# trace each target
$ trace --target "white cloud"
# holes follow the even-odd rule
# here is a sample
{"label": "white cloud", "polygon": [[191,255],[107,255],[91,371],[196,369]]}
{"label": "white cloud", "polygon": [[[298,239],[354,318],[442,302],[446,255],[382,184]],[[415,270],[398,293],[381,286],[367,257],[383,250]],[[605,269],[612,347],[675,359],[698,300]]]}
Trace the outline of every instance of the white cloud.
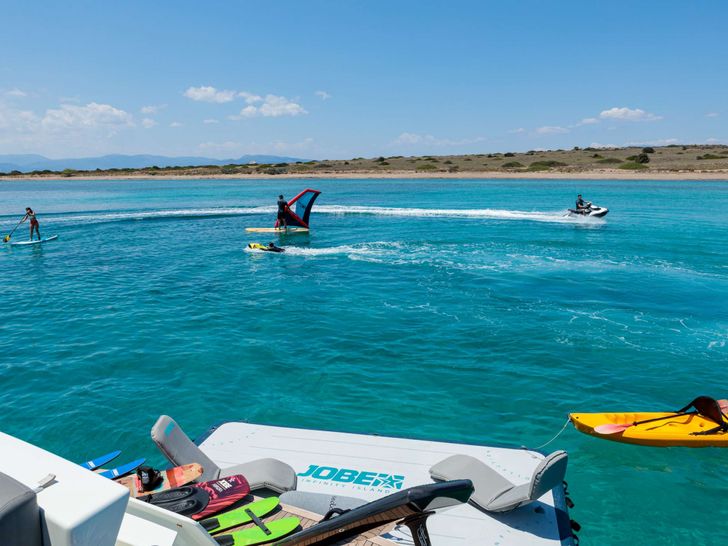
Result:
{"label": "white cloud", "polygon": [[508,133],[515,134],[521,134],[526,132],[526,129],[521,127],[518,128],[509,130]]}
{"label": "white cloud", "polygon": [[332,96],[332,95],[325,91],[321,90],[317,91],[315,91],[315,95],[319,97],[323,100],[327,100],[333,97]]}
{"label": "white cloud", "polygon": [[214,87],[210,86],[203,86],[199,87],[189,87],[182,95],[195,101],[215,103],[225,103],[233,101],[236,95],[236,91],[222,90],[218,90]]}
{"label": "white cloud", "polygon": [[9,90],[4,93],[6,96],[13,97],[22,98],[28,96],[28,93],[25,92],[17,88],[14,88]]}
{"label": "white cloud", "polygon": [[710,137],[712,138],[706,138],[705,142],[709,144],[714,144],[724,142],[720,139]]}
{"label": "white cloud", "polygon": [[643,141],[632,142],[628,142],[624,145],[629,146],[662,146],[679,143],[681,141],[676,138],[667,138],[665,139],[658,139]]}
{"label": "white cloud", "polygon": [[181,123],[176,121],[169,123],[169,127],[176,128],[181,127],[184,125]]}
{"label": "white cloud", "polygon": [[150,115],[158,113],[162,109],[166,108],[167,104],[164,104],[160,105],[150,105],[144,106],[139,110],[143,114]]}
{"label": "white cloud", "polygon": [[158,123],[154,119],[148,118],[144,118],[142,121],[142,126],[147,129],[151,128],[157,125]]}
{"label": "white cloud", "polygon": [[310,151],[314,145],[314,139],[309,137],[297,142],[274,141],[266,143],[255,143],[257,142],[244,143],[233,141],[216,142],[210,141],[199,144],[198,147],[201,151],[211,155],[221,157],[238,156],[248,154],[267,154],[298,153]]}
{"label": "white cloud", "polygon": [[42,127],[52,130],[64,130],[84,128],[97,128],[101,127],[112,128],[133,125],[133,119],[131,115],[123,110],[114,107],[110,105],[92,102],[84,106],[65,104],[56,109],[48,109],[41,121]]}
{"label": "white cloud", "polygon": [[437,138],[432,135],[426,134],[420,134],[405,132],[400,134],[391,144],[394,146],[405,146],[420,145],[432,147],[447,147],[468,145],[484,141],[485,137],[478,137],[467,139],[454,140]]}
{"label": "white cloud", "polygon": [[719,117],[720,114],[717,112],[708,112],[710,113],[706,113],[706,117],[712,118],[716,118]]}
{"label": "white cloud", "polygon": [[585,118],[580,121],[577,125],[577,126],[586,125],[590,125],[599,123],[599,119],[591,117],[593,118]]}
{"label": "white cloud", "polygon": [[570,132],[568,128],[557,126],[544,126],[536,129],[535,132],[540,135],[553,134],[562,134]]}
{"label": "white cloud", "polygon": [[238,96],[244,99],[247,104],[252,104],[260,102],[264,99],[261,96],[247,92],[243,91],[238,93]]}
{"label": "white cloud", "polygon": [[593,148],[608,149],[618,148],[620,147],[614,144],[604,144],[596,142],[592,142],[589,146]]}
{"label": "white cloud", "polygon": [[610,109],[602,111],[599,115],[600,119],[631,121],[657,121],[662,119],[662,117],[645,111],[641,109],[632,109],[625,107],[614,107]]}
{"label": "white cloud", "polygon": [[16,109],[0,102],[0,146],[35,153],[42,153],[50,155],[67,155],[74,153],[108,152],[107,143],[121,131],[135,126],[132,115],[123,110],[110,105],[92,102],[85,105],[65,104],[37,113],[33,111]]}
{"label": "white cloud", "polygon": [[301,105],[288,99],[285,97],[268,94],[257,107],[251,103],[240,111],[239,117],[271,117],[294,116],[303,115],[308,113]]}
{"label": "white cloud", "polygon": [[219,122],[219,120],[211,118],[207,119],[204,119],[203,122],[205,124],[218,124]]}

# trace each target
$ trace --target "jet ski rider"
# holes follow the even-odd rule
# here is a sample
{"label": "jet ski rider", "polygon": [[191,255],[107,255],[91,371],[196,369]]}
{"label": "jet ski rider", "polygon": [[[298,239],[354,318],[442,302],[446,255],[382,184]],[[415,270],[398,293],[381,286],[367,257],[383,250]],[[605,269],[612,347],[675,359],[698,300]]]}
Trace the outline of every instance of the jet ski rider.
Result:
{"label": "jet ski rider", "polygon": [[581,194],[578,194],[576,201],[576,207],[575,207],[577,211],[582,210],[587,210],[590,208],[588,205],[583,199]]}

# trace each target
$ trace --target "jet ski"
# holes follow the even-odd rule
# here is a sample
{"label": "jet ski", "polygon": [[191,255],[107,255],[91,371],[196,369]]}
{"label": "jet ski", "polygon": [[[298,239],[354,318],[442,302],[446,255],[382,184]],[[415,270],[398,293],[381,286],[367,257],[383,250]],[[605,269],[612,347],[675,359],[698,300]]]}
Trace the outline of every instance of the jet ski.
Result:
{"label": "jet ski", "polygon": [[585,208],[581,209],[568,209],[570,216],[583,216],[596,217],[600,218],[605,216],[609,212],[608,208],[595,205],[588,201]]}
{"label": "jet ski", "polygon": [[249,249],[254,250],[266,252],[273,252],[278,253],[285,252],[285,249],[274,245],[272,243],[268,246],[257,243],[249,243],[248,246]]}

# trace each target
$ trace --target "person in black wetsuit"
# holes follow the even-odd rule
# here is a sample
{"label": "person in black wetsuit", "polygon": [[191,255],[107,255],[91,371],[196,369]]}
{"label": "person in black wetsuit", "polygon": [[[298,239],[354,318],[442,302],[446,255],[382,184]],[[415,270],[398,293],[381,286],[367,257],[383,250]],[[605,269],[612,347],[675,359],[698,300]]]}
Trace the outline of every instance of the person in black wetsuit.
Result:
{"label": "person in black wetsuit", "polygon": [[277,200],[278,212],[277,211],[278,228],[283,227],[287,230],[288,228],[287,223],[286,212],[288,208],[288,204],[284,199],[283,195],[279,195],[278,202]]}
{"label": "person in black wetsuit", "polygon": [[275,252],[285,252],[285,249],[280,247],[278,247],[272,242],[271,241],[268,245],[268,250],[266,251]]}

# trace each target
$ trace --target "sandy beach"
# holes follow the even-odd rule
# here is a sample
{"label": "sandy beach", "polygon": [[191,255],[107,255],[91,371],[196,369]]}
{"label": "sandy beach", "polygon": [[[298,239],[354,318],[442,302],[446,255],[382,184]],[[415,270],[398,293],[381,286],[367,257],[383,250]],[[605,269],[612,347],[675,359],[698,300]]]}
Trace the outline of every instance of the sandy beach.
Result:
{"label": "sandy beach", "polygon": [[[148,174],[96,175],[92,172],[74,175],[71,179],[119,180],[142,180],[146,179],[179,180],[222,179],[266,180],[279,178],[290,179],[461,179],[509,179],[560,180],[677,180],[728,181],[728,171],[630,171],[612,169],[572,172],[506,172],[498,171],[432,172],[394,171],[372,171],[294,173],[263,175],[259,173],[243,174],[216,174],[152,175]],[[0,181],[14,181],[23,180],[30,181],[60,179],[53,175],[22,175],[1,177]]]}

